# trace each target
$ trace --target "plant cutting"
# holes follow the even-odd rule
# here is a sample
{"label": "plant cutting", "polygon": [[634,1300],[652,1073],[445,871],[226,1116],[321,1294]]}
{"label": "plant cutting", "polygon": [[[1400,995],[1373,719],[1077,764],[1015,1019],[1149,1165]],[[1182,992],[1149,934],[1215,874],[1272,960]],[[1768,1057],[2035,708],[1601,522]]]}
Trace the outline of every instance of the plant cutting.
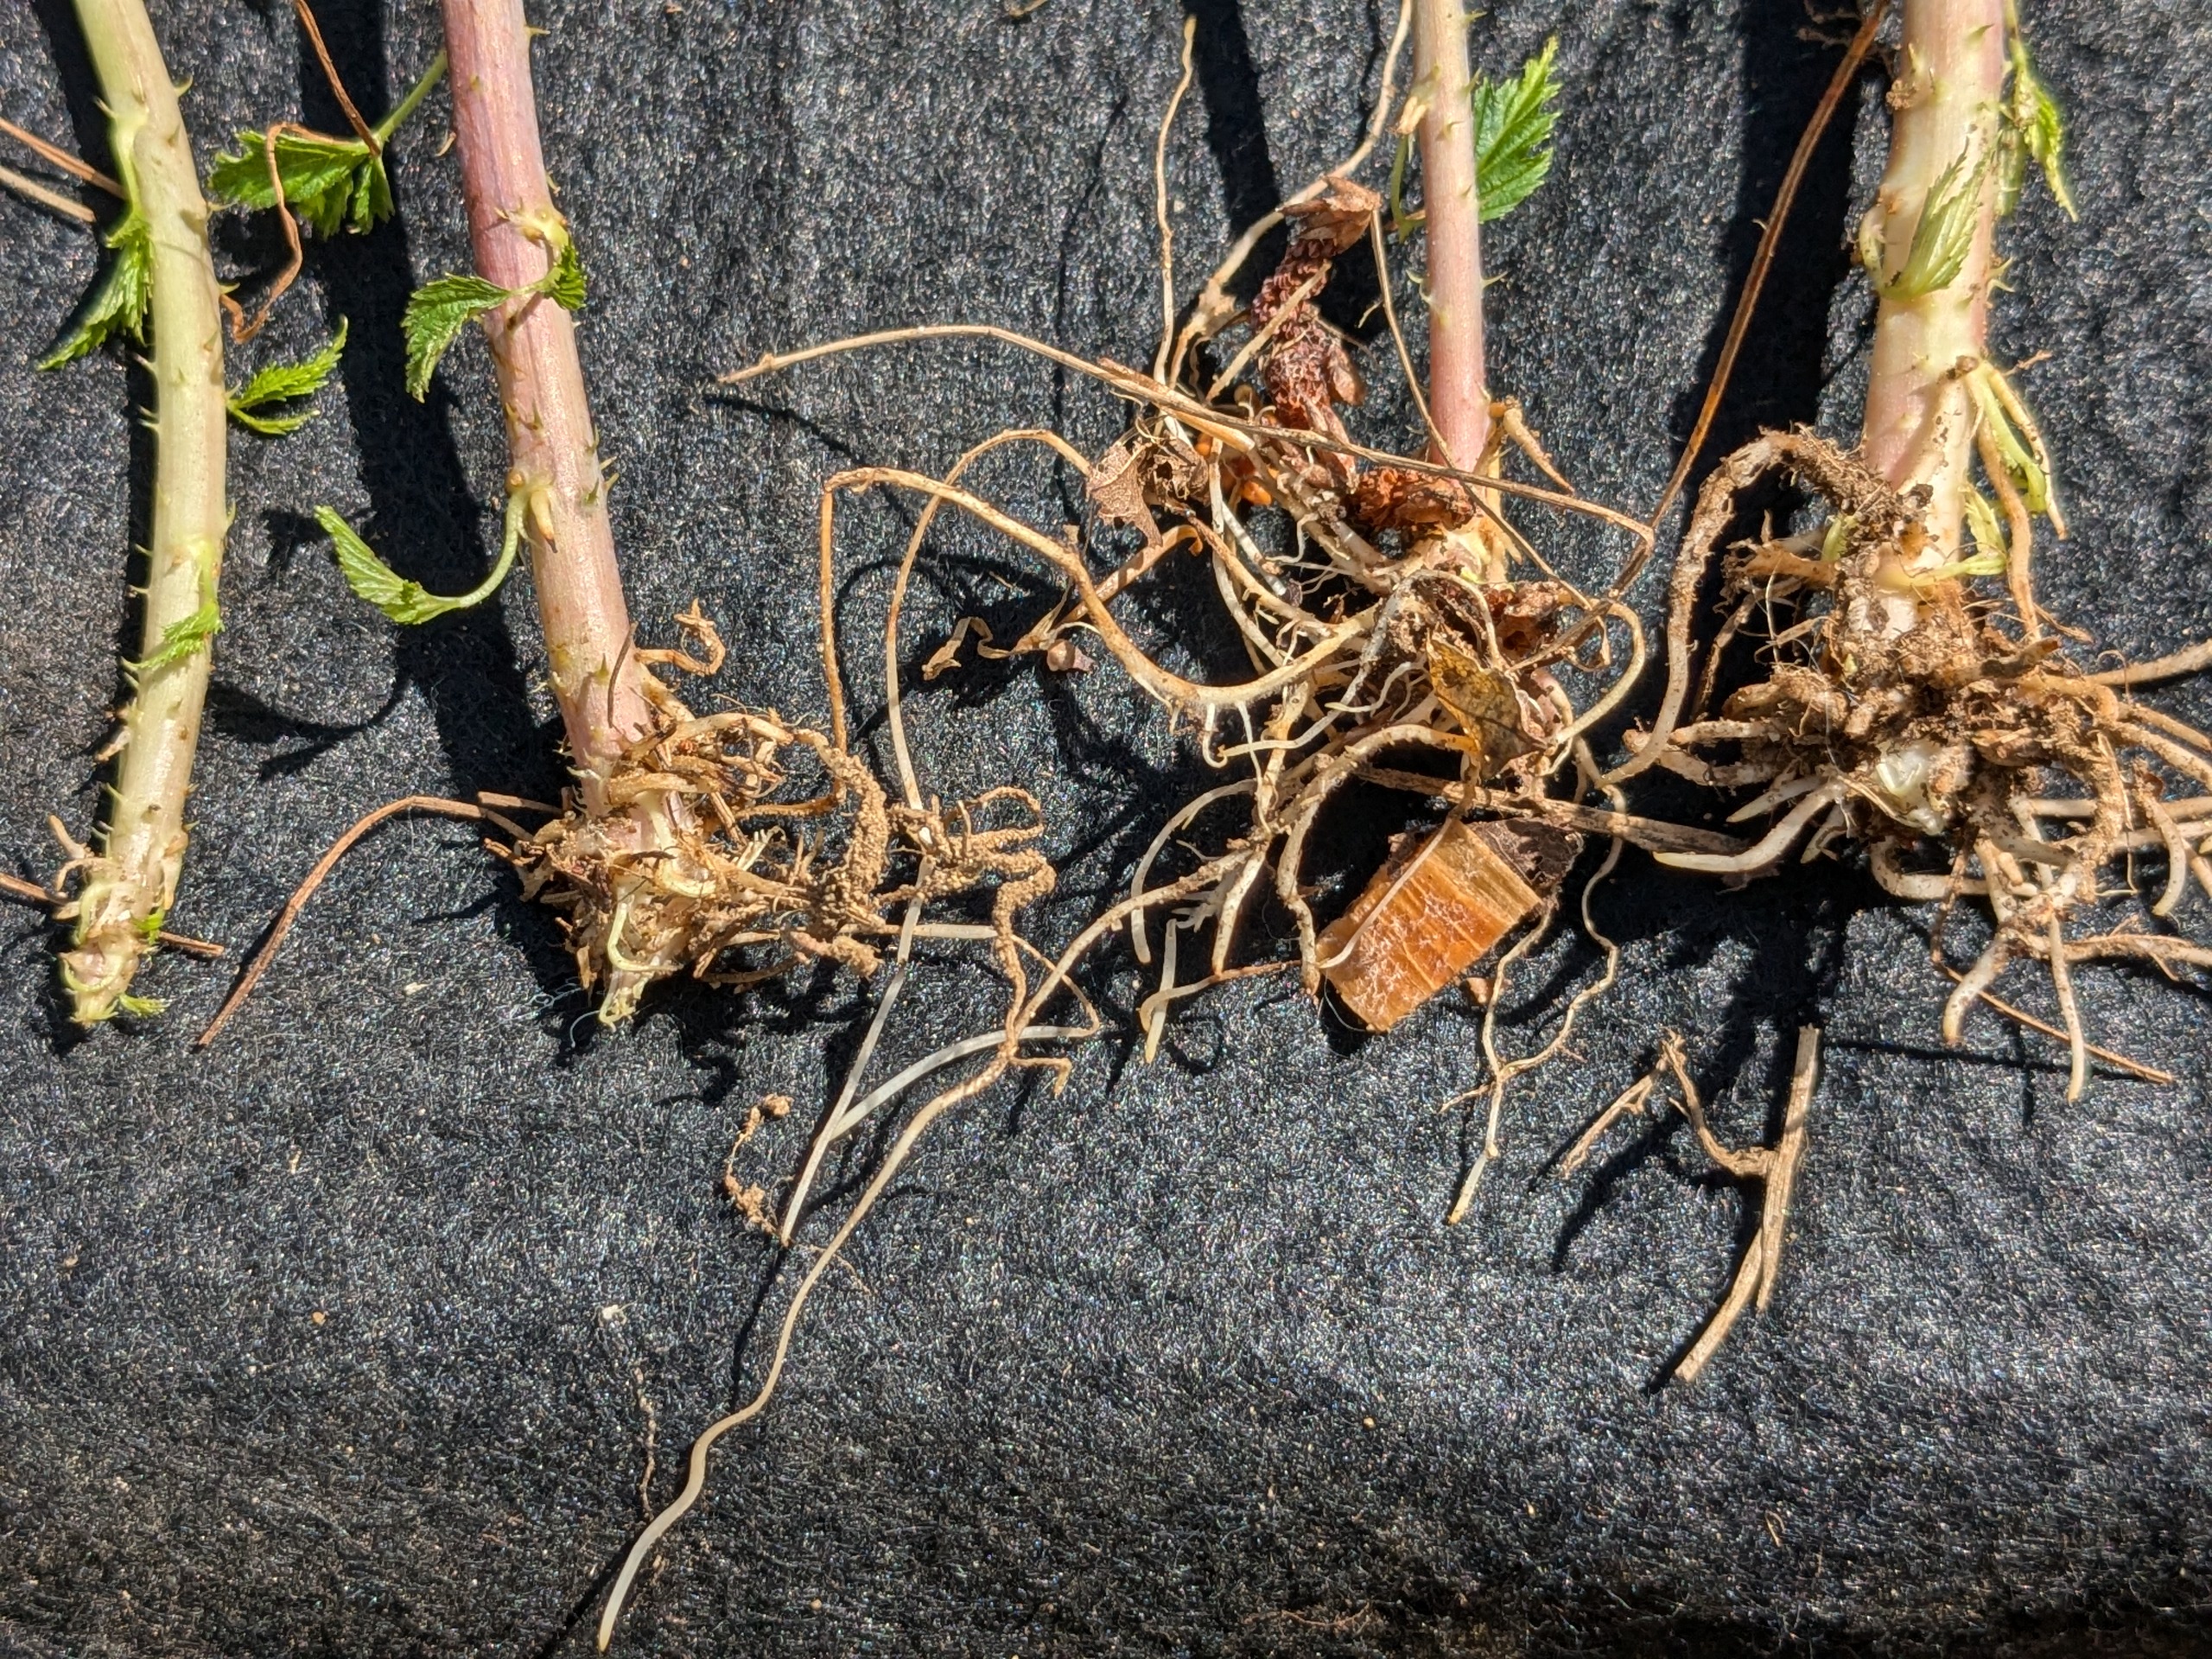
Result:
{"label": "plant cutting", "polygon": [[[1052,870],[1032,844],[1041,830],[1035,799],[1013,788],[948,806],[890,799],[849,747],[824,545],[823,639],[831,715],[826,734],[761,711],[695,715],[653,671],[715,674],[724,660],[718,632],[696,605],[675,621],[686,643],[676,649],[639,647],[626,607],[572,317],[588,297],[582,260],[544,174],[520,0],[448,0],[444,15],[456,143],[476,269],[440,276],[414,293],[404,313],[407,390],[422,398],[446,354],[476,322],[488,346],[510,446],[501,552],[483,582],[460,596],[434,594],[390,569],[333,508],[317,510],[351,588],[401,626],[421,626],[495,595],[526,546],[550,671],[575,781],[558,809],[493,794],[468,802],[420,795],[377,809],[346,833],[302,882],[200,1041],[210,1041],[251,990],[317,883],[363,835],[401,812],[429,811],[485,822],[509,837],[486,845],[521,872],[525,893],[558,908],[580,976],[609,1026],[627,1018],[650,984],[682,971],[716,984],[746,985],[819,961],[872,975],[893,940],[904,954],[916,937],[988,939],[1021,995],[1014,913],[1051,886]],[[388,205],[376,146],[396,120],[370,129],[356,118],[353,141],[280,130],[242,136],[241,157],[262,148],[274,202],[289,199],[320,229]],[[989,922],[922,922],[924,906],[983,887],[994,889]],[[225,176],[246,200],[251,170],[234,156]],[[535,810],[547,820],[532,831],[509,815]],[[440,73],[435,63],[409,99],[417,100]]]}
{"label": "plant cutting", "polygon": [[[1995,926],[1944,1004],[1946,1040],[1960,1041],[1966,1015],[2013,960],[2037,961],[2050,976],[2069,1049],[2069,1099],[2086,1085],[2089,1051],[2070,981],[2075,963],[2126,958],[2174,968],[2212,962],[2202,946],[2136,926],[2072,933],[2115,859],[2164,853],[2167,880],[2151,912],[2170,916],[2198,868],[2212,782],[2212,738],[2124,695],[2133,686],[2195,671],[2201,652],[2099,673],[2078,666],[2034,593],[2034,520],[2066,533],[2044,442],[2012,378],[1986,353],[1987,312],[1999,269],[1994,238],[2034,167],[2067,208],[2060,120],[2005,0],[1904,5],[1889,166],[1857,245],[1878,300],[1861,446],[1852,453],[1806,434],[1767,434],[1724,462],[1700,493],[1670,590],[1669,681],[1656,724],[1616,780],[1658,765],[1705,784],[1758,791],[1734,817],[1773,819],[1754,848],[1726,858],[1666,852],[1669,864],[1739,876],[1770,871],[1805,842],[1807,856],[1845,839],[1866,846],[1873,875],[1892,895],[1918,900],[1987,899]],[[1738,546],[1723,575],[1726,618],[1699,658],[1691,638],[1697,592],[1740,491],[1777,470],[1810,486],[1827,509],[1814,528]],[[1758,610],[1795,607],[1802,620],[1776,635],[1773,672],[1712,706],[1721,652]]]}
{"label": "plant cutting", "polygon": [[[2163,853],[2167,869],[2151,916],[2170,918],[2193,878],[2212,893],[2212,737],[2133,699],[2131,688],[2202,668],[2202,647],[2143,664],[2091,673],[2066,651],[2066,630],[2037,604],[2031,566],[2036,519],[2066,535],[2048,449],[2018,387],[1987,351],[1988,311],[2004,271],[1996,238],[2034,170],[2070,217],[2059,112],[2033,66],[2012,0],[1905,0],[1891,89],[1889,162],[1856,245],[1877,302],[1861,444],[1851,452],[1808,432],[1766,433],[1724,461],[1699,493],[1669,588],[1667,683],[1652,732],[1630,734],[1633,757],[1609,775],[1615,785],[1656,766],[1718,790],[1752,791],[1732,821],[1768,823],[1754,845],[1732,855],[1662,850],[1662,863],[1744,880],[1854,843],[1890,894],[1944,906],[1931,936],[1934,958],[1953,981],[1941,1027],[1955,1046],[1975,1003],[2065,1042],[2069,1100],[2079,1098],[2093,1058],[2156,1082],[2171,1077],[2089,1041],[2073,987],[2075,965],[2101,959],[2145,962],[2168,972],[2212,964],[2212,950],[2135,919],[2084,926],[2120,860]],[[1783,1143],[1770,1153],[1731,1154],[1705,1128],[1677,1052],[1662,1046],[1703,1144],[1725,1171],[1763,1184],[1762,1224],[1719,1313],[1676,1373],[1693,1376],[1747,1304],[1770,1295],[1811,1094],[1816,1037],[1806,1038]],[[1697,640],[1696,608],[1713,557],[1745,489],[1778,473],[1809,488],[1822,510],[1808,529],[1738,543],[1726,558],[1719,627]],[[2042,966],[2058,1009],[2056,1027],[1997,998],[1998,976],[2021,959]],[[1986,901],[1989,939],[1963,969],[1947,960],[1943,920],[1963,898]],[[1760,677],[1719,695],[1725,656],[1764,619]],[[1732,361],[1780,225],[1777,211],[1722,358]],[[1828,114],[1882,18],[1871,12],[1821,111]],[[1675,482],[1684,476],[1718,397],[1717,383]],[[1784,210],[1816,130],[1784,183]]]}
{"label": "plant cutting", "polygon": [[60,969],[74,1021],[89,1027],[123,1013],[156,1013],[161,1004],[130,993],[138,967],[160,938],[177,889],[188,840],[186,801],[219,614],[216,595],[228,520],[225,495],[226,414],[219,295],[189,137],[148,14],[137,0],[85,0],[76,9],[108,118],[115,178],[82,172],[111,190],[123,209],[102,238],[111,257],[105,272],[42,367],[65,365],[117,337],[143,341],[150,327],[156,464],[138,658],[124,664],[131,693],[102,759],[116,762],[103,828],[88,848],[54,825],[70,856],[55,886],[68,897],[55,912],[74,923]]}
{"label": "plant cutting", "polygon": [[[0,129],[42,158],[121,203],[122,213],[103,238],[113,258],[42,368],[60,367],[118,338],[143,343],[151,325],[156,468],[140,657],[123,664],[133,692],[104,758],[117,761],[106,823],[93,850],[54,825],[70,856],[55,892],[13,882],[11,894],[46,904],[76,924],[61,969],[75,1020],[91,1026],[120,1013],[155,1014],[160,1003],[129,991],[146,952],[165,943],[205,957],[220,949],[165,930],[188,839],[185,808],[215,635],[221,628],[218,589],[228,513],[224,497],[226,418],[263,435],[284,435],[312,417],[307,403],[336,369],[346,329],[302,362],[266,365],[234,391],[225,388],[218,305],[231,311],[236,340],[251,338],[268,310],[251,326],[215,276],[207,244],[208,210],[194,181],[188,133],[143,6],[87,4],[79,13],[108,113],[118,177],[112,178],[9,122]],[[90,225],[92,211],[10,171],[5,181],[32,200]],[[380,162],[361,192],[363,218],[391,208]],[[215,167],[217,200],[236,199],[221,187],[228,156]],[[311,11],[298,0],[301,18],[321,52]],[[273,188],[277,166],[255,159]]]}

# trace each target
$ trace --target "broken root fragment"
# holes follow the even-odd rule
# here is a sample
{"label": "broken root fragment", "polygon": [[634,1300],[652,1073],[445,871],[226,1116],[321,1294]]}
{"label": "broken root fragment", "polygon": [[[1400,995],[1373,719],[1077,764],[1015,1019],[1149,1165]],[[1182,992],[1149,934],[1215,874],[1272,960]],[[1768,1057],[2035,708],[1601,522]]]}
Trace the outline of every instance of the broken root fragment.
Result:
{"label": "broken root fragment", "polygon": [[1387,1031],[1448,982],[1454,981],[1544,902],[1541,895],[1556,887],[1580,849],[1580,838],[1539,822],[1523,820],[1471,824],[1457,816],[1425,840],[1402,839],[1402,846],[1352,906],[1318,937],[1322,971],[1344,1006],[1371,1030]]}
{"label": "broken root fragment", "polygon": [[1740,1256],[1723,1300],[1693,1345],[1675,1365],[1673,1376],[1684,1383],[1696,1379],[1749,1306],[1765,1311],[1773,1293],[1785,1236],[1794,1186],[1806,1149],[1810,1103],[1817,1085],[1821,1032],[1816,1027],[1800,1028],[1788,1103],[1780,1135],[1775,1147],[1730,1148],[1714,1135],[1688,1070],[1680,1039],[1671,1031],[1661,1033],[1657,1063],[1608,1105],[1578,1138],[1556,1166],[1562,1178],[1580,1169],[1607,1132],[1626,1116],[1643,1115],[1662,1079],[1671,1077],[1679,1096],[1678,1103],[1708,1158],[1732,1178],[1762,1185],[1758,1228]]}

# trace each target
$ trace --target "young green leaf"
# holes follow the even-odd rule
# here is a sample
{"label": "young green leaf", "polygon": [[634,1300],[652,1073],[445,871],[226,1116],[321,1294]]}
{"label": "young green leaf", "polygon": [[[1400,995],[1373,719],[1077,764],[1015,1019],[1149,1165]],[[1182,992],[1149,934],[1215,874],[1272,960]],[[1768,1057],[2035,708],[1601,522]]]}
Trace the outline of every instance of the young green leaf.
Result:
{"label": "young green leaf", "polygon": [[1518,78],[1497,83],[1478,79],[1472,90],[1477,157],[1477,189],[1481,222],[1489,222],[1510,212],[1544,181],[1553,161],[1551,141],[1557,118],[1554,104],[1561,87],[1552,72],[1559,44],[1554,36],[1538,55],[1526,62]]}
{"label": "young green leaf", "polygon": [[418,583],[401,577],[386,565],[336,512],[324,505],[315,509],[317,521],[332,539],[340,571],[355,595],[377,607],[395,623],[416,626],[452,611],[470,607],[495,594],[512,568],[521,537],[524,492],[515,491],[508,498],[500,556],[484,582],[467,594],[451,597],[431,594]]}
{"label": "young green leaf", "polygon": [[2024,184],[2026,163],[2031,157],[2040,167],[2053,197],[2070,219],[2079,217],[2063,170],[2063,129],[2061,115],[2047,88],[2034,71],[2024,41],[2014,29],[2010,47],[2012,80],[2005,102],[2005,125],[2000,138],[2000,181],[1998,209],[2000,216],[2009,215],[2016,206]]}
{"label": "young green leaf", "polygon": [[587,279],[573,239],[563,239],[547,274],[531,287],[534,291],[551,298],[564,309],[573,313],[581,309],[586,299]]}
{"label": "young green leaf", "polygon": [[129,208],[105,236],[104,241],[115,256],[103,278],[79,308],[70,332],[39,366],[41,370],[60,367],[94,350],[118,331],[142,341],[151,289],[151,245],[149,222],[135,206]]}
{"label": "young green leaf", "polygon": [[[390,217],[393,210],[389,178],[381,155],[357,137],[336,138],[285,124],[278,128],[275,144],[276,169],[288,207],[319,234],[329,238],[343,228],[363,232]],[[261,210],[275,207],[277,197],[270,178],[267,132],[245,130],[238,134],[239,153],[219,155],[208,176],[208,194],[219,204]],[[385,146],[446,71],[447,57],[442,52],[391,112],[372,129],[379,146]]]}
{"label": "young green leaf", "polygon": [[116,1006],[120,1012],[127,1015],[141,1018],[151,1018],[162,1014],[168,1006],[166,999],[126,994],[118,997]]}
{"label": "young green leaf", "polygon": [[[335,235],[341,227],[363,232],[390,216],[393,207],[389,180],[381,157],[358,139],[339,139],[288,127],[279,129],[275,143],[276,169],[287,206],[302,221],[325,238]],[[257,209],[274,208],[277,196],[270,179],[266,134],[245,130],[238,133],[239,154],[219,154],[208,176],[208,192],[219,204]]]}
{"label": "young green leaf", "polygon": [[403,317],[406,359],[405,389],[418,401],[423,399],[442,355],[468,322],[512,296],[511,291],[474,275],[448,275],[428,283],[410,296]]}
{"label": "young green leaf", "polygon": [[1971,250],[1977,224],[1977,206],[1987,152],[1977,162],[1972,161],[1974,146],[1971,139],[1928,191],[1904,265],[1884,288],[1885,297],[1900,301],[1917,300],[1948,286],[1957,278]]}
{"label": "young green leaf", "polygon": [[209,645],[211,639],[223,627],[214,596],[208,594],[193,613],[167,626],[155,652],[146,658],[124,664],[135,675],[141,675],[182,662]]}
{"label": "young green leaf", "polygon": [[324,347],[300,363],[272,365],[256,372],[244,387],[228,397],[229,415],[249,429],[265,435],[284,435],[297,429],[314,416],[312,409],[293,414],[263,414],[267,407],[312,396],[323,385],[338,365],[347,335],[347,321],[341,318],[335,334]]}
{"label": "young green leaf", "polygon": [[2050,479],[2041,459],[2019,432],[1993,382],[1993,371],[1986,363],[1969,378],[1968,383],[1984,429],[1989,433],[2029,512],[2039,514],[2051,512]]}

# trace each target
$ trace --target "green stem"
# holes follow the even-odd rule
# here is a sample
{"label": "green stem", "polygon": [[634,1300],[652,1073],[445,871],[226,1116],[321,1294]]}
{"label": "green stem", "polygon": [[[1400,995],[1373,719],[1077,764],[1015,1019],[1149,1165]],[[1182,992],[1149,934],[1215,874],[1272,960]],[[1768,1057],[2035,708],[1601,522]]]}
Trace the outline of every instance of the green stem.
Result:
{"label": "green stem", "polygon": [[[111,808],[97,854],[79,867],[74,944],[61,963],[76,1020],[87,1026],[113,1015],[174,897],[186,847],[185,804],[212,658],[201,607],[215,591],[228,523],[224,491],[226,430],[218,289],[207,237],[207,215],[175,88],[141,0],[77,0],[77,10],[110,120],[112,153],[130,205],[149,226],[156,467],[139,661],[112,785]],[[190,649],[175,649],[175,639],[194,634]]]}
{"label": "green stem", "polygon": [[372,128],[380,146],[388,143],[393,135],[445,74],[448,62],[448,54],[442,50],[438,53],[424,73],[392,111]]}

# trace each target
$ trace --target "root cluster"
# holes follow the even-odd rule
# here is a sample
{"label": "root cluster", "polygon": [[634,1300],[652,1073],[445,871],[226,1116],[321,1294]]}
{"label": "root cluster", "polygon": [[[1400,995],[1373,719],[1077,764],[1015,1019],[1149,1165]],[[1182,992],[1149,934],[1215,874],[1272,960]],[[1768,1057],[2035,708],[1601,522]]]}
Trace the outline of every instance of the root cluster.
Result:
{"label": "root cluster", "polygon": [[[869,769],[839,741],[768,714],[739,710],[696,715],[648,674],[657,729],[625,753],[590,806],[576,802],[535,833],[493,848],[521,872],[526,895],[558,908],[584,986],[602,991],[600,1017],[611,1023],[627,1016],[648,984],[682,971],[715,985],[745,986],[775,978],[808,962],[834,962],[867,978],[879,968],[886,943],[901,933],[900,912],[995,885],[989,925],[968,930],[995,939],[1009,956],[1016,912],[1052,888],[1055,872],[1034,844],[1044,828],[1039,804],[1027,790],[1004,786],[948,808],[892,802]],[[704,652],[640,652],[645,660],[711,675],[723,652],[712,626],[696,609],[677,620]],[[792,798],[792,760],[810,758],[820,787]],[[994,826],[988,820],[1011,809],[1019,821]]]}
{"label": "root cluster", "polygon": [[[1746,877],[1773,869],[1801,845],[1808,861],[1840,839],[1866,844],[1876,878],[1893,894],[1918,901],[1986,896],[1997,924],[1986,948],[1961,977],[1944,1013],[1946,1037],[1956,1042],[1965,1011],[2020,957],[2044,963],[2053,980],[2074,1058],[2069,1096],[2082,1087],[2088,1050],[2071,988],[2070,964],[2091,958],[2132,958],[2171,968],[2212,964],[2212,952],[2183,938],[2134,929],[2069,938],[2068,922],[2102,896],[2114,861],[2139,850],[2164,851],[2169,875],[2153,914],[2170,914],[2192,875],[2212,892],[2202,842],[2212,830],[2212,736],[2120,697],[2107,676],[2085,672],[2044,627],[2024,570],[2012,571],[2016,611],[1970,594],[1953,569],[1923,571],[1921,492],[1895,493],[1852,454],[1807,434],[1768,434],[1731,457],[1702,490],[1674,581],[1669,632],[1670,678],[1657,729],[1642,741],[1633,769],[1653,763],[1708,785],[1761,791],[1735,817],[1778,814],[1766,835],[1742,854],[1662,853],[1668,863]],[[1689,620],[1715,547],[1745,488],[1779,470],[1809,486],[1832,509],[1825,528],[1801,537],[1765,537],[1732,550],[1725,566],[1722,600],[1728,618],[1708,646],[1694,693]],[[1802,613],[1769,626],[1763,676],[1708,710],[1722,652],[1758,612]]]}
{"label": "root cluster", "polygon": [[[1013,647],[1065,664],[1084,632],[1196,738],[1205,762],[1231,776],[1173,815],[1136,868],[1131,899],[1142,900],[1154,864],[1171,841],[1215,804],[1241,798],[1244,817],[1205,890],[1169,918],[1156,987],[1139,1014],[1154,1045],[1170,1003],[1245,971],[1230,964],[1237,925],[1255,896],[1270,890],[1294,923],[1300,973],[1310,995],[1329,978],[1354,1010],[1382,1027],[1446,983],[1536,908],[1573,862],[1576,832],[1635,833],[1634,820],[1581,804],[1585,766],[1562,797],[1550,792],[1586,732],[1625,694],[1644,658],[1640,625],[1613,588],[1593,595],[1553,570],[1497,507],[1507,494],[1595,516],[1638,538],[1620,581],[1631,577],[1649,543],[1642,526],[1572,495],[1502,478],[1509,446],[1558,477],[1511,404],[1497,404],[1493,443],[1471,470],[1376,453],[1351,441],[1336,409],[1360,389],[1342,346],[1313,309],[1334,257],[1363,238],[1380,245],[1376,196],[1333,179],[1300,209],[1287,257],[1250,309],[1185,330],[1162,379],[1109,363],[1089,364],[995,330],[916,330],[897,336],[987,333],[1081,368],[1139,406],[1130,429],[1095,461],[1047,432],[1007,432],[972,451],[943,480],[888,468],[861,468],[831,480],[828,492],[889,484],[962,509],[1033,552],[1065,580],[1071,594]],[[1413,904],[1442,834],[1402,849],[1350,929],[1324,937],[1304,875],[1307,844],[1323,809],[1354,779],[1376,780],[1446,801],[1457,823],[1481,813],[1505,833],[1452,842],[1504,874],[1444,897],[1466,946],[1420,963],[1405,953],[1358,950],[1363,928],[1392,931],[1393,907]],[[1132,639],[1114,615],[1114,601],[1176,556],[1205,559],[1255,672],[1240,684],[1209,685],[1179,677]],[[1008,517],[957,482],[982,451],[1014,441],[1044,444],[1081,469],[1099,523],[1135,531],[1141,544],[1103,577],[1093,577],[1073,528],[1057,538]],[[1202,395],[1184,384],[1192,346],[1235,320],[1251,337]],[[1184,973],[1178,937],[1212,929],[1203,970]],[[1603,690],[1587,708],[1575,706],[1560,673],[1597,677]],[[1734,848],[1724,836],[1660,830],[1660,845]],[[1140,909],[1131,928],[1140,963],[1156,961]],[[1256,356],[1258,385],[1236,376]]]}

